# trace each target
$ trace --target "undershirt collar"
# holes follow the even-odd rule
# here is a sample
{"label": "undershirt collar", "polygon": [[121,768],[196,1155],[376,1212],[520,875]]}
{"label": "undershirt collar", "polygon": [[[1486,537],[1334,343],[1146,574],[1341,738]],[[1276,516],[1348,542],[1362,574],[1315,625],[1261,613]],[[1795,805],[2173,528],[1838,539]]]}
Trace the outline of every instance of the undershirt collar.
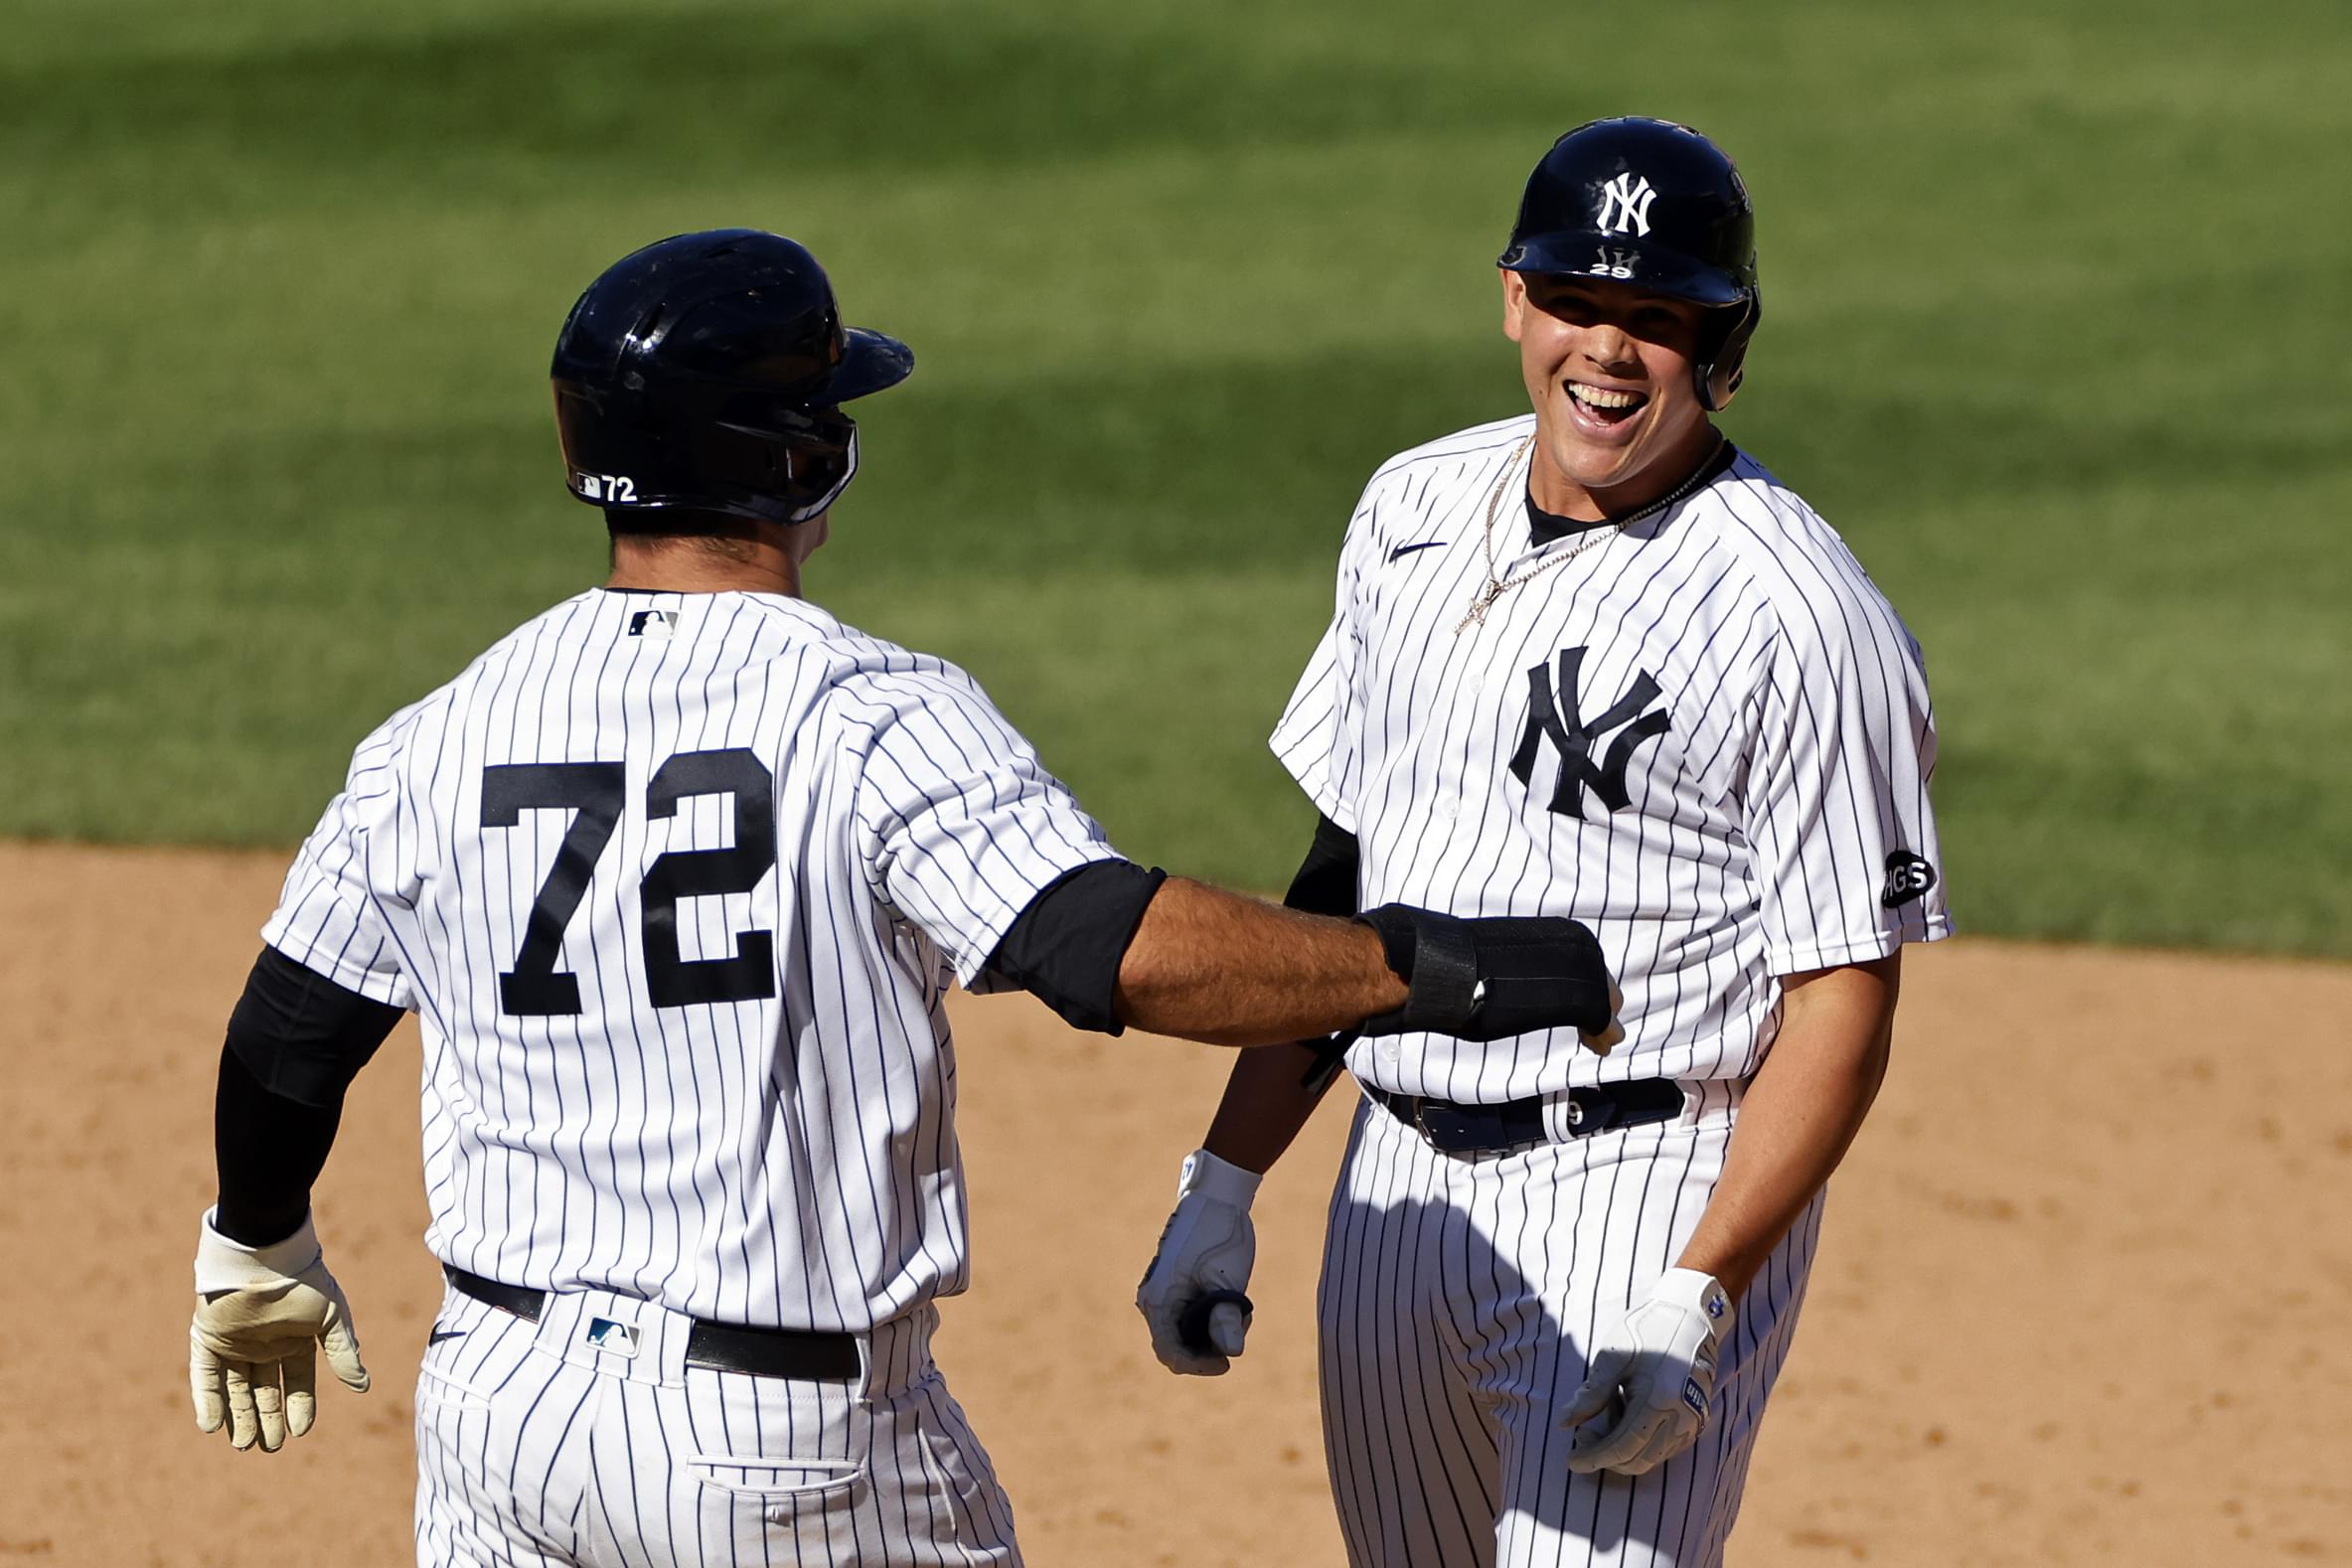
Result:
{"label": "undershirt collar", "polygon": [[1725,439],[1700,470],[1659,501],[1624,519],[1581,520],[1550,513],[1538,507],[1529,491],[1524,502],[1530,530],[1530,549],[1538,549],[1571,535],[1607,526],[1632,523],[1646,514],[1687,498],[1712,482],[1729,469],[1739,456],[1736,445]]}

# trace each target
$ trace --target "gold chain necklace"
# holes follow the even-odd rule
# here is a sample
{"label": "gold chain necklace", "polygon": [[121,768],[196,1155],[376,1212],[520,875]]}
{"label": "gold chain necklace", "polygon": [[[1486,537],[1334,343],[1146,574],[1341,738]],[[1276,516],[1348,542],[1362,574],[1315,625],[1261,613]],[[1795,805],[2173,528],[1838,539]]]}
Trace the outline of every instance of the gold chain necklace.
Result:
{"label": "gold chain necklace", "polygon": [[1663,497],[1603,529],[1597,526],[1573,547],[1516,575],[1502,576],[1495,572],[1492,533],[1499,505],[1522,456],[1527,455],[1537,436],[1531,431],[1512,453],[1490,498],[1485,520],[1484,541],[1487,582],[1475,595],[1468,612],[1454,629],[1457,636],[1475,625],[1483,628],[1488,614],[1503,595],[1537,577],[1564,566],[1591,548],[1623,533],[1629,526],[1679,503],[1704,484],[1722,446],[1722,439],[1686,481]]}

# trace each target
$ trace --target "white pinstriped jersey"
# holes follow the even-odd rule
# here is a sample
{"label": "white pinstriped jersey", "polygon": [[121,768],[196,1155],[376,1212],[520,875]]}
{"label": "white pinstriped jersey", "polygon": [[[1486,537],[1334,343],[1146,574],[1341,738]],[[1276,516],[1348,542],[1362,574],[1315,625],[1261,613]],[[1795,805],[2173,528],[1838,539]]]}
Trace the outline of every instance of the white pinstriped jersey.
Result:
{"label": "white pinstriped jersey", "polygon": [[955,1067],[941,999],[951,974],[972,986],[1017,914],[1066,870],[1115,856],[1101,832],[965,673],[860,633],[806,602],[774,595],[595,591],[572,597],[508,635],[447,686],[395,714],[358,747],[346,785],[297,859],[263,940],[341,986],[420,1014],[429,1247],[443,1262],[521,1287],[613,1290],[702,1318],[745,1325],[860,1332],[966,1285],[966,1223],[953,1110]]}
{"label": "white pinstriped jersey", "polygon": [[[1360,1080],[1391,1091],[1490,1103],[1607,1079],[1744,1077],[1759,1064],[1779,1025],[1779,976],[1867,959],[1949,933],[1929,793],[1936,737],[1919,647],[1835,532],[1747,455],[1690,498],[1597,539],[1581,533],[1531,550],[1523,504],[1532,413],[1460,432],[1396,456],[1374,474],[1351,520],[1341,553],[1334,615],[1272,738],[1273,749],[1325,815],[1359,838],[1362,904],[1406,901],[1462,915],[1563,913],[1592,926],[1622,984],[1628,1041],[1603,1061],[1560,1030],[1481,1044],[1427,1034],[1355,1042],[1347,1064]],[[1544,572],[1502,595],[1483,623],[1456,629],[1489,577],[1482,538],[1496,495],[1494,572]]]}

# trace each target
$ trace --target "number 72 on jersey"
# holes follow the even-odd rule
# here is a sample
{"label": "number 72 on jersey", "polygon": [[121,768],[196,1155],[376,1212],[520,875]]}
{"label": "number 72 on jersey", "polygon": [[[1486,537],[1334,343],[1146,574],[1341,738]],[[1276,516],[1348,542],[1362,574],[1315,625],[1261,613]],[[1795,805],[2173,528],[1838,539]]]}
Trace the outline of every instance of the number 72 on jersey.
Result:
{"label": "number 72 on jersey", "polygon": [[[744,747],[676,753],[654,771],[647,783],[644,817],[651,822],[675,818],[680,803],[695,796],[732,796],[735,845],[727,849],[670,851],[654,860],[641,880],[640,915],[646,994],[656,1008],[760,1000],[776,995],[772,931],[755,929],[737,932],[734,957],[698,960],[681,958],[676,907],[682,898],[750,892],[776,863],[772,774],[757,755]],[[481,816],[484,828],[516,828],[527,810],[568,810],[573,817],[530,911],[514,968],[499,975],[502,1010],[511,1017],[576,1016],[584,1010],[577,978],[555,969],[564,933],[583,901],[596,866],[626,805],[623,762],[505,763],[484,768]]]}

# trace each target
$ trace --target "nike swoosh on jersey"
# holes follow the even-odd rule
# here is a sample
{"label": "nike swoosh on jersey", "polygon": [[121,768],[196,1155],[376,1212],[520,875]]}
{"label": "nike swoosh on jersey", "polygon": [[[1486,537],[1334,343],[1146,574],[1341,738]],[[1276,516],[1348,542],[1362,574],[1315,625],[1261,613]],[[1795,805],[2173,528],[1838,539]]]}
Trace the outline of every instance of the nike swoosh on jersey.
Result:
{"label": "nike swoosh on jersey", "polygon": [[466,1331],[439,1331],[428,1333],[427,1345],[438,1343],[448,1339],[464,1336]]}
{"label": "nike swoosh on jersey", "polygon": [[1448,542],[1441,540],[1401,545],[1393,548],[1386,558],[1392,562],[1404,555],[1415,551],[1439,547]]}

